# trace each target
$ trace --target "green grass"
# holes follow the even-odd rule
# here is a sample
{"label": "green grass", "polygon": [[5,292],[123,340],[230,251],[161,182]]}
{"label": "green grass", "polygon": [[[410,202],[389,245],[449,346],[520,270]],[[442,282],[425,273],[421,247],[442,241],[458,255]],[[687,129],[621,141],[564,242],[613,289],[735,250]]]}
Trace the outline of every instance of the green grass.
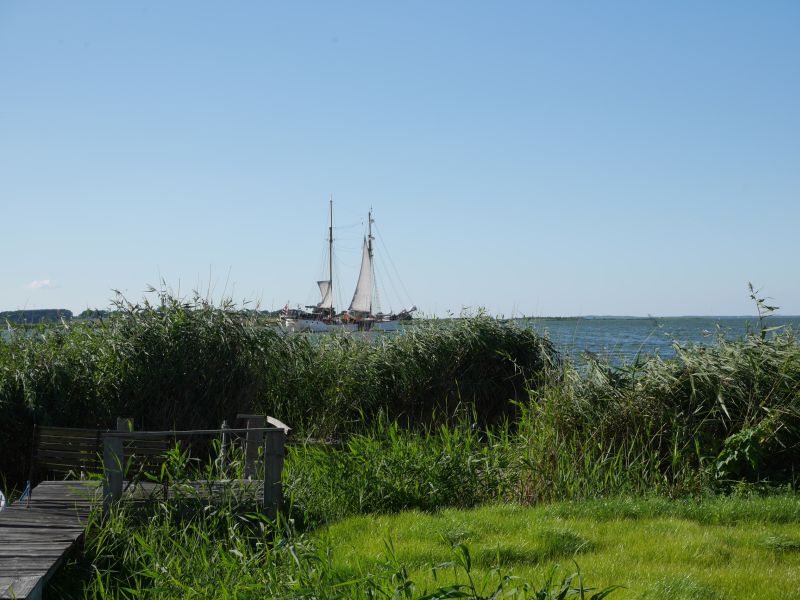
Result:
{"label": "green grass", "polygon": [[[299,533],[287,522],[276,529],[256,511],[241,511],[242,506],[218,505],[192,508],[172,502],[156,502],[148,511],[134,510],[127,504],[118,505],[104,521],[94,513],[87,529],[84,552],[72,558],[47,588],[45,598],[331,598],[400,598],[471,598],[475,600],[496,597],[543,600],[558,600],[586,593],[585,598],[599,600],[614,589],[590,590],[574,568],[552,570],[530,583],[501,570],[485,573],[480,566],[483,556],[477,556],[475,563],[468,545],[457,543],[447,551],[448,564],[429,565],[426,578],[415,576],[421,565],[406,562],[388,541],[378,553],[364,561],[348,562],[344,569],[338,563],[341,554],[327,537]],[[585,542],[559,530],[546,541],[551,556],[561,555],[565,546],[572,548]],[[449,575],[442,580],[436,578],[443,568]]]}
{"label": "green grass", "polygon": [[[472,553],[473,577],[490,588],[497,570],[531,581],[540,581],[556,563],[569,570],[577,560],[586,579],[594,586],[624,585],[613,598],[694,599],[717,598],[782,599],[794,596],[800,588],[800,499],[793,495],[768,498],[717,498],[700,501],[622,500],[556,504],[532,509],[504,504],[469,510],[450,509],[434,514],[407,512],[389,516],[358,516],[335,523],[315,534],[333,547],[332,568],[344,573],[379,563],[385,558],[389,539],[396,559],[409,567],[409,578],[421,585],[434,584],[431,566],[451,563],[453,544],[466,544]],[[436,570],[436,584],[463,580],[463,574],[445,566]]]}

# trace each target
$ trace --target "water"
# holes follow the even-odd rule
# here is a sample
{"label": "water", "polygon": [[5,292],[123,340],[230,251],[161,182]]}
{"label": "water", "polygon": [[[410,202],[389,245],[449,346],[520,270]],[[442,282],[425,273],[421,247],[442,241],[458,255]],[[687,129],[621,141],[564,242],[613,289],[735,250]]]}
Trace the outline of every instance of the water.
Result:
{"label": "water", "polygon": [[[721,333],[728,339],[739,339],[749,331],[759,331],[758,319],[754,317],[682,317],[648,318],[604,317],[600,318],[536,319],[524,319],[519,321],[540,333],[546,333],[561,352],[577,360],[586,351],[608,358],[614,364],[632,361],[637,355],[650,356],[657,354],[664,358],[674,357],[675,353],[673,343],[712,345],[716,343],[717,334]],[[766,319],[767,326],[788,326],[800,333],[800,316],[792,317],[771,316]]]}

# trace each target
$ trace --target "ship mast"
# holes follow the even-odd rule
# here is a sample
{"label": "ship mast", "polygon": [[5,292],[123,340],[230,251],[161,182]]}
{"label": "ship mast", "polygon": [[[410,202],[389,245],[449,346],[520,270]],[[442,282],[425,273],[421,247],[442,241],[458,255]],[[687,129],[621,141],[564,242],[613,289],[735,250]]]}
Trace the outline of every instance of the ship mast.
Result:
{"label": "ship mast", "polygon": [[330,312],[330,317],[332,318],[334,313],[333,300],[333,277],[332,273],[333,265],[333,219],[332,196],[331,192],[329,204],[329,282],[329,292],[331,301]]}
{"label": "ship mast", "polygon": [[[372,223],[374,222],[372,216],[372,206],[368,213],[368,237],[367,237],[369,261],[370,269],[373,271],[372,278],[373,283],[374,281],[373,247],[372,244],[374,238],[372,234]],[[373,311],[373,299],[372,290],[370,290],[370,297],[369,314],[372,315]]]}
{"label": "ship mast", "polygon": [[372,215],[372,211],[370,208],[368,222],[368,235],[364,236],[360,271],[353,298],[350,304],[348,311],[352,313],[357,313],[359,317],[368,317],[372,316],[373,308],[374,304],[373,299],[374,277],[373,258],[373,243],[372,226],[373,222]]}

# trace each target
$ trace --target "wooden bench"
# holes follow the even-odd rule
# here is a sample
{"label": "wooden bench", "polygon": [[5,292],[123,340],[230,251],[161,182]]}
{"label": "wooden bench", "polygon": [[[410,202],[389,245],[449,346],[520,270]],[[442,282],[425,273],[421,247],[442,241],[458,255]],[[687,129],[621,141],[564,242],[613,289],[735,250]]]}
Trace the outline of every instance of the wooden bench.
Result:
{"label": "wooden bench", "polygon": [[[34,447],[31,465],[30,479],[32,484],[36,481],[56,479],[87,479],[90,474],[99,474],[103,472],[103,436],[110,430],[79,428],[71,428],[44,426],[34,426]],[[160,437],[153,437],[145,439],[124,439],[123,444],[125,460],[124,470],[125,474],[139,474],[160,468],[163,456],[172,445],[172,440],[167,435]],[[130,427],[128,419],[118,419],[117,431],[128,431]]]}
{"label": "wooden bench", "polygon": [[247,421],[247,427],[243,429],[224,428],[217,430],[163,431],[133,431],[129,419],[118,419],[116,430],[51,427],[35,427],[30,482],[56,477],[62,479],[86,479],[92,473],[103,474],[104,513],[113,501],[122,497],[127,479],[128,486],[144,472],[160,468],[165,454],[181,437],[217,435],[245,434],[245,476],[252,479],[256,474],[256,463],[259,457],[259,448],[263,448],[263,499],[267,515],[274,520],[282,502],[282,475],[286,435],[290,428],[275,418],[256,415],[239,415]]}
{"label": "wooden bench", "polygon": [[[266,516],[275,520],[282,504],[282,475],[285,451],[286,434],[289,429],[286,425],[271,417],[261,417],[254,415],[245,415],[249,426],[245,428],[227,428],[200,430],[138,431],[111,431],[103,434],[103,445],[104,479],[103,483],[104,513],[109,509],[111,503],[121,498],[124,491],[125,473],[124,466],[129,464],[124,444],[134,441],[145,443],[155,439],[167,437],[174,439],[198,436],[219,436],[223,438],[223,449],[225,446],[224,437],[232,434],[245,435],[245,470],[248,474],[247,479],[251,480],[257,471],[255,462],[257,458],[259,446],[263,448],[262,460],[263,464],[263,500]],[[252,427],[259,419],[266,420],[269,426]],[[225,479],[220,481],[231,482]]]}
{"label": "wooden bench", "polygon": [[52,427],[34,425],[34,446],[30,482],[51,479],[86,479],[90,473],[102,473],[102,430],[96,429]]}

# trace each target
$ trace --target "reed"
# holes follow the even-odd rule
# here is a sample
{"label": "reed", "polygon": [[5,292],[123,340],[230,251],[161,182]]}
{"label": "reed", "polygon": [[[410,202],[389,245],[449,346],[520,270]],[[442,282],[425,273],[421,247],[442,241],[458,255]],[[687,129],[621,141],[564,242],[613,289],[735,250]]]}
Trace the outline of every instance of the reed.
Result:
{"label": "reed", "polygon": [[696,494],[707,488],[728,489],[743,481],[796,487],[800,453],[800,347],[792,331],[784,331],[767,338],[756,332],[733,342],[720,337],[714,347],[675,345],[676,358],[666,361],[655,356],[618,369],[592,359],[583,373],[568,364],[555,381],[533,392],[519,427],[520,447],[525,453],[525,498],[533,502],[558,498],[586,498],[623,493]]}
{"label": "reed", "polygon": [[434,320],[417,325],[404,334],[374,338],[348,334],[317,337],[284,334],[255,315],[227,303],[215,306],[197,295],[186,301],[161,292],[153,300],[135,304],[120,297],[108,318],[89,323],[64,324],[27,331],[0,345],[0,446],[14,451],[0,453],[0,471],[12,482],[24,482],[34,422],[59,426],[112,427],[116,416],[134,417],[137,428],[157,429],[218,427],[223,420],[233,423],[238,413],[258,412],[275,415],[292,426],[296,435],[328,438],[368,430],[379,416],[413,426],[452,422],[461,413],[475,414],[480,423],[489,424],[510,417],[517,410],[513,400],[522,400],[540,372],[559,358],[549,342],[530,331],[480,314],[451,322]]}
{"label": "reed", "polygon": [[439,427],[420,431],[401,429],[396,422],[387,424],[379,422],[370,432],[351,436],[342,447],[334,448],[306,445],[291,447],[286,466],[286,492],[292,507],[291,515],[306,526],[314,526],[352,515],[370,513],[386,513],[410,510],[434,511],[446,507],[469,507],[508,496],[514,474],[511,467],[515,459],[505,438],[493,435],[488,438],[466,424]]}

